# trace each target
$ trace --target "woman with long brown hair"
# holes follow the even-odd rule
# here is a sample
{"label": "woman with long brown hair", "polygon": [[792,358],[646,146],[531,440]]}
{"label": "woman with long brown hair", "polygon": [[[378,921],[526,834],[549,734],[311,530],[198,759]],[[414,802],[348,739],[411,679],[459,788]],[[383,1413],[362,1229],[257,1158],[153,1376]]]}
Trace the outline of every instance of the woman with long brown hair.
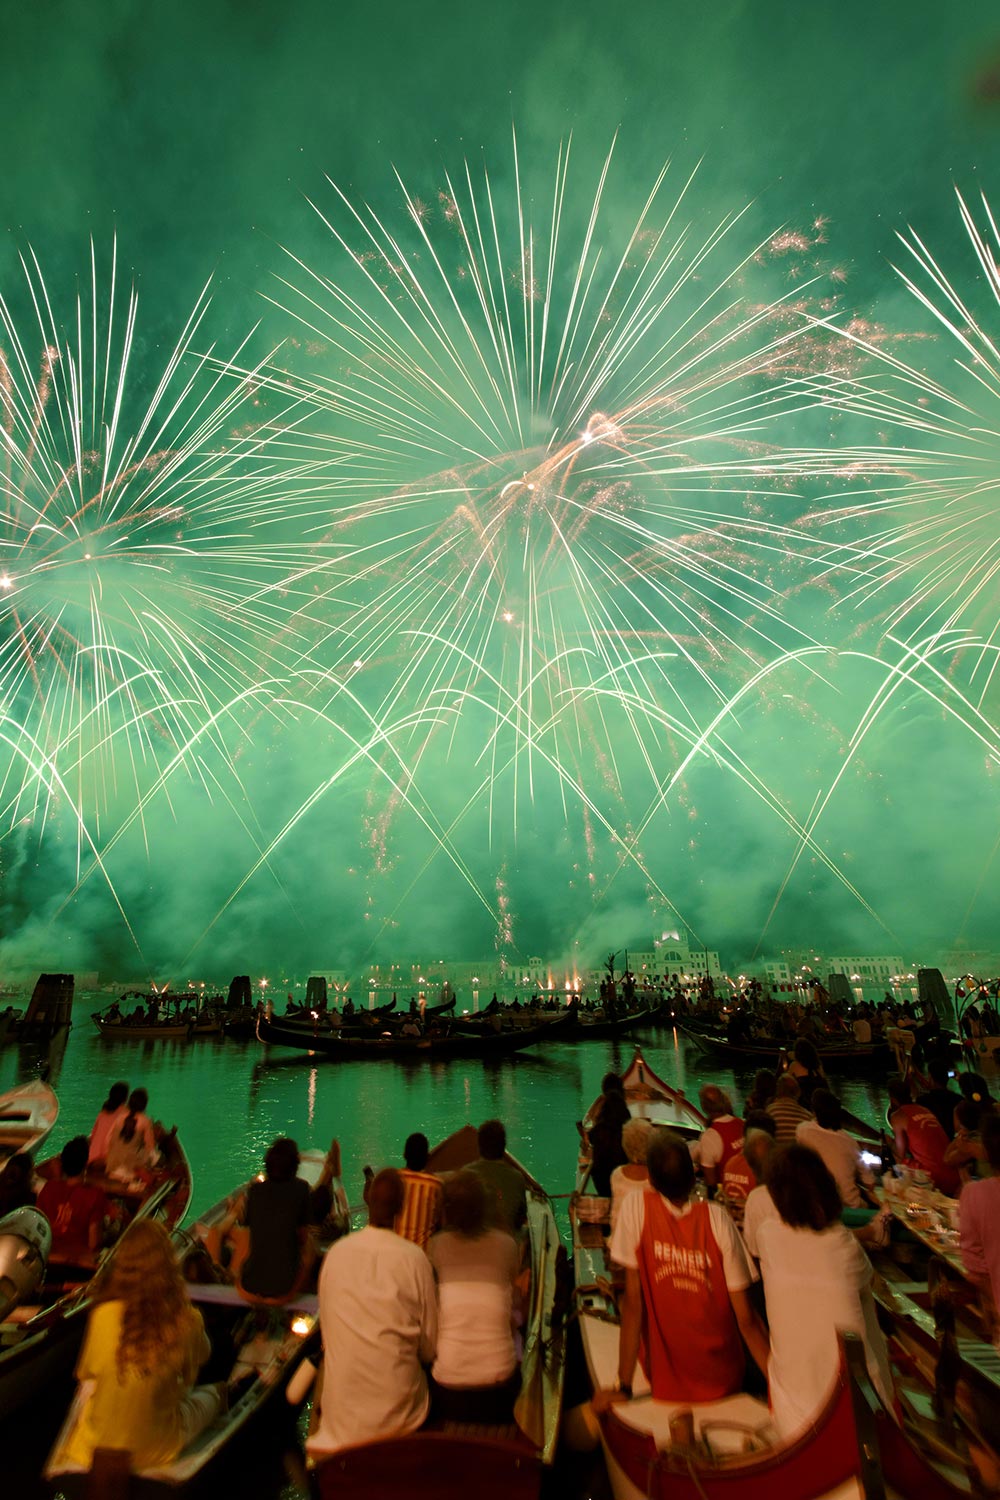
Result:
{"label": "woman with long brown hair", "polygon": [[141,1220],[130,1227],[94,1284],[94,1302],[76,1372],[84,1400],[83,1408],[59,1458],[70,1465],[90,1469],[94,1450],[103,1447],[129,1450],[133,1470],[170,1463],[196,1434],[211,1422],[223,1406],[224,1386],[193,1386],[199,1368],[209,1356],[210,1348],[202,1317],[190,1302],[167,1230],[157,1221]]}

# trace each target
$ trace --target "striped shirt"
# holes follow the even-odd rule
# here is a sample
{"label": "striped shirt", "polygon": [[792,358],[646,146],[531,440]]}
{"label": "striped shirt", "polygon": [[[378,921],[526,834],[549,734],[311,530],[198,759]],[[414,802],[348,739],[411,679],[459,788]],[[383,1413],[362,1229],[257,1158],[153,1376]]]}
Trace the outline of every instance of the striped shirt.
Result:
{"label": "striped shirt", "polygon": [[402,1169],[400,1175],[404,1184],[405,1193],[403,1207],[394,1222],[393,1228],[398,1235],[413,1242],[426,1252],[430,1238],[440,1223],[442,1200],[442,1186],[440,1180],[433,1174]]}
{"label": "striped shirt", "polygon": [[776,1122],[776,1139],[779,1144],[787,1144],[795,1141],[798,1124],[813,1119],[812,1114],[793,1098],[784,1097],[773,1100],[767,1107],[767,1112]]}

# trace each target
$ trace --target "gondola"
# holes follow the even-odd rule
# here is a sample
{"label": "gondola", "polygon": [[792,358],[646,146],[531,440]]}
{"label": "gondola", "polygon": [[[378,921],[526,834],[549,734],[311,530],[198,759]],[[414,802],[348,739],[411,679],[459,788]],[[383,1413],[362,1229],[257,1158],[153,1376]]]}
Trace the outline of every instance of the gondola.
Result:
{"label": "gondola", "polygon": [[[19,1305],[0,1327],[0,1421],[49,1388],[53,1382],[69,1373],[82,1341],[90,1305],[87,1281],[69,1286],[49,1278],[38,1300],[30,1306]],[[100,1178],[98,1183],[112,1189],[130,1219],[155,1215],[172,1230],[181,1224],[189,1206],[192,1186],[189,1162],[176,1136],[163,1134],[160,1144],[165,1156],[164,1165],[144,1194],[137,1194]],[[58,1174],[58,1157],[38,1165],[41,1176]],[[113,1245],[104,1256],[114,1253]]]}
{"label": "gondola", "polygon": [[42,1145],[55,1125],[59,1112],[57,1096],[50,1086],[39,1079],[23,1084],[0,1095],[0,1165],[9,1157],[18,1153],[34,1154]]}
{"label": "gondola", "polygon": [[[514,1409],[515,1423],[509,1429],[433,1423],[411,1436],[376,1441],[341,1450],[317,1465],[313,1479],[320,1500],[370,1500],[375,1495],[404,1494],[408,1500],[467,1500],[470,1490],[483,1497],[503,1496],[503,1500],[536,1500],[544,1473],[553,1461],[559,1434],[564,1376],[564,1340],[560,1310],[565,1278],[565,1256],[550,1202],[541,1185],[510,1155],[505,1158],[523,1173],[526,1185],[531,1263],[531,1283],[521,1371],[521,1389]],[[429,1171],[445,1173],[461,1169],[479,1156],[476,1130],[467,1125],[436,1147],[426,1164]]]}
{"label": "gondola", "polygon": [[[769,1039],[745,1043],[733,1043],[720,1036],[692,1030],[685,1026],[680,1028],[681,1035],[706,1055],[735,1067],[774,1067],[784,1053],[792,1050],[795,1043]],[[891,1050],[886,1043],[859,1044],[855,1043],[817,1044],[816,1049],[824,1069],[864,1071],[887,1068],[891,1061]]]}
{"label": "gondola", "polygon": [[203,1015],[186,1020],[166,1020],[159,1022],[131,1022],[126,1018],[117,1021],[109,1019],[101,1013],[92,1013],[91,1018],[103,1039],[112,1041],[185,1040],[221,1035],[223,1031],[223,1022],[215,1016]]}
{"label": "gondola", "polygon": [[305,1050],[335,1060],[394,1058],[419,1062],[441,1060],[453,1057],[486,1059],[506,1055],[544,1040],[555,1040],[563,1037],[566,1018],[561,1016],[522,1031],[477,1036],[451,1032],[436,1036],[409,1037],[396,1033],[360,1036],[338,1036],[332,1033],[285,1027],[262,1016],[258,1018],[257,1035],[261,1042]]}
{"label": "gondola", "polygon": [[[231,1365],[227,1355],[228,1384],[240,1393],[234,1403],[190,1443],[172,1463],[130,1473],[128,1492],[132,1500],[175,1493],[179,1487],[209,1482],[219,1462],[235,1444],[247,1437],[252,1424],[283,1392],[306,1352],[316,1352],[317,1299],[314,1293],[302,1293],[286,1304],[268,1307],[266,1320],[254,1318],[247,1299],[234,1287],[220,1280],[203,1243],[230,1211],[231,1194],[203,1213],[189,1230],[174,1231],[176,1253],[187,1277],[189,1294],[202,1313],[213,1350],[233,1351]],[[77,1392],[45,1466],[44,1476],[60,1494],[87,1496],[91,1473],[67,1467],[60,1456],[82,1409],[81,1395]],[[314,1187],[326,1161],[320,1151],[303,1152],[298,1173]],[[331,1184],[343,1194],[338,1178]]]}
{"label": "gondola", "polygon": [[640,1028],[652,1024],[652,1012],[645,1004],[626,1015],[612,1019],[604,1017],[591,1019],[589,1013],[572,1007],[568,1010],[574,1022],[567,1029],[565,1040],[603,1040],[616,1039]]}
{"label": "gondola", "polygon": [[[744,1393],[696,1406],[654,1401],[641,1368],[636,1371],[634,1400],[597,1415],[589,1413],[600,1439],[615,1500],[772,1500],[862,1500],[886,1494],[880,1483],[883,1470],[900,1495],[928,1500],[957,1500],[972,1493],[935,1469],[883,1409],[867,1375],[863,1348],[850,1338],[844,1341],[840,1372],[826,1404],[807,1431],[791,1442],[778,1442],[765,1402]],[[603,1233],[584,1208],[590,1200],[575,1193],[571,1202],[577,1312],[588,1373],[594,1390],[612,1388],[617,1374],[619,1324]],[[643,1060],[644,1084],[659,1096],[660,1122],[690,1134],[694,1127],[690,1103],[652,1074]],[[585,1161],[578,1170],[577,1188],[587,1179]],[[629,1107],[638,1114],[634,1082]]]}

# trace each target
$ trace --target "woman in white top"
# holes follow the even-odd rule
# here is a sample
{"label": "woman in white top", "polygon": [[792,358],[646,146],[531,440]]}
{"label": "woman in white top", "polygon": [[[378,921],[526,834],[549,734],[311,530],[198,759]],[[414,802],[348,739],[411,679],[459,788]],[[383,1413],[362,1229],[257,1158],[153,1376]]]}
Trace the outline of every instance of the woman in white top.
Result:
{"label": "woman in white top", "polygon": [[432,1371],[432,1407],[435,1416],[459,1422],[501,1424],[510,1422],[520,1381],[513,1331],[514,1285],[519,1263],[518,1245],[510,1234],[487,1226],[488,1208],[486,1188],[479,1176],[462,1170],[444,1183],[442,1208],[445,1229],[431,1239],[427,1250],[437,1280],[439,1309],[437,1349]]}
{"label": "woman in white top", "polygon": [[616,1167],[611,1174],[611,1233],[614,1233],[621,1206],[628,1194],[634,1191],[645,1191],[649,1186],[649,1175],[646,1165],[647,1153],[652,1126],[646,1118],[632,1118],[624,1125],[621,1132],[622,1146],[628,1158],[627,1164]]}
{"label": "woman in white top", "polygon": [[856,1238],[841,1221],[841,1200],[831,1173],[815,1152],[801,1145],[789,1145],[774,1152],[766,1168],[766,1184],[778,1214],[759,1225],[757,1239],[771,1341],[768,1381],[773,1420],[781,1438],[788,1441],[806,1428],[820,1413],[832,1394],[839,1369],[838,1332],[852,1332],[863,1340],[869,1374],[885,1405],[892,1409],[893,1390],[887,1350],[878,1322],[871,1290],[872,1268]]}

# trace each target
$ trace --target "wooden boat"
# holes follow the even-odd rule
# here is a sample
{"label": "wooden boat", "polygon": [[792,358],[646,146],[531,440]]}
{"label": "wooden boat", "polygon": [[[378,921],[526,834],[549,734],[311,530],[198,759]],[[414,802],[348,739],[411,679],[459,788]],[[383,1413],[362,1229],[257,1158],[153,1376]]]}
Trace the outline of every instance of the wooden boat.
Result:
{"label": "wooden boat", "polygon": [[[622,1078],[624,1095],[632,1116],[647,1119],[654,1125],[667,1125],[689,1138],[701,1133],[707,1126],[707,1120],[698,1108],[678,1089],[658,1077],[637,1045],[632,1059]],[[591,1105],[583,1119],[577,1170],[576,1194],[583,1193],[588,1183],[591,1157],[587,1134],[595,1123],[601,1101],[600,1097]]]}
{"label": "wooden boat", "polygon": [[616,1039],[642,1027],[652,1025],[652,1013],[647,1005],[643,1005],[626,1015],[612,1019],[606,1018],[590,1018],[590,1013],[571,1008],[570,1013],[574,1018],[574,1024],[567,1029],[566,1040],[601,1040]]}
{"label": "wooden boat", "polygon": [[312,1032],[271,1022],[261,1015],[258,1019],[257,1036],[262,1042],[304,1050],[336,1060],[389,1058],[422,1062],[456,1057],[467,1058],[489,1058],[503,1056],[545,1040],[562,1039],[566,1018],[559,1017],[525,1030],[477,1036],[458,1033],[445,1033],[439,1036],[406,1037],[397,1033],[366,1036],[340,1036],[318,1030]]}
{"label": "wooden boat", "polygon": [[[884,1500],[883,1471],[899,1500],[968,1500],[972,1489],[936,1468],[883,1410],[869,1379],[861,1343],[850,1338],[844,1341],[840,1373],[824,1407],[807,1431],[790,1443],[777,1440],[766,1403],[744,1393],[696,1406],[654,1400],[640,1366],[633,1380],[635,1399],[594,1416],[615,1500],[783,1500]],[[574,1195],[571,1210],[579,1324],[589,1377],[595,1390],[612,1388],[617,1374],[619,1327],[604,1238],[598,1226],[579,1211],[589,1200]]]}
{"label": "wooden boat", "polygon": [[[786,1053],[791,1053],[794,1043],[765,1039],[748,1043],[731,1043],[724,1037],[690,1029],[685,1026],[679,1028],[681,1035],[706,1055],[735,1067],[777,1067]],[[846,1043],[816,1044],[817,1051],[824,1069],[865,1071],[886,1068],[890,1065],[891,1049],[884,1043],[859,1044]]]}
{"label": "wooden boat", "polygon": [[47,1043],[61,1032],[65,1033],[72,1026],[72,1008],[74,996],[74,976],[70,974],[54,974],[42,973],[36,981],[31,998],[23,1015],[15,1018],[9,1028],[19,1043]]}
{"label": "wooden boat", "polygon": [[[0,1325],[0,1421],[48,1389],[54,1381],[65,1377],[77,1355],[84,1333],[90,1304],[87,1281],[69,1286],[49,1280],[37,1304],[16,1307],[11,1319]],[[180,1225],[189,1207],[192,1183],[189,1163],[175,1134],[163,1135],[160,1144],[165,1156],[164,1166],[144,1193],[136,1193],[103,1177],[95,1180],[113,1192],[129,1219],[155,1215],[171,1229]],[[40,1176],[58,1175],[59,1160],[54,1158],[39,1165]],[[113,1245],[104,1256],[114,1254]]]}
{"label": "wooden boat", "polygon": [[[249,1301],[232,1285],[219,1281],[203,1245],[228,1214],[231,1203],[231,1194],[210,1207],[188,1230],[174,1231],[177,1256],[185,1271],[191,1298],[201,1310],[213,1350],[233,1352],[227,1362],[229,1385],[240,1393],[232,1405],[191,1442],[173,1462],[129,1474],[128,1492],[131,1499],[177,1492],[179,1487],[209,1480],[218,1461],[238,1442],[248,1436],[253,1422],[282,1394],[306,1352],[316,1352],[318,1311],[316,1293],[303,1293],[284,1305],[269,1305],[266,1320],[248,1315]],[[82,1411],[82,1400],[77,1391],[42,1473],[59,1494],[87,1496],[91,1473],[67,1466],[61,1454]],[[298,1173],[313,1186],[319,1181],[326,1160],[320,1151],[303,1152]],[[335,1179],[333,1185],[343,1199],[342,1185]]]}
{"label": "wooden boat", "polygon": [[0,1164],[9,1157],[18,1153],[34,1154],[44,1142],[55,1125],[59,1112],[59,1105],[56,1095],[50,1086],[40,1080],[34,1080],[0,1095]]}
{"label": "wooden boat", "polygon": [[[512,1428],[477,1428],[469,1425],[433,1424],[409,1436],[365,1443],[339,1451],[316,1467],[314,1481],[320,1500],[370,1500],[375,1496],[399,1494],[410,1500],[468,1500],[469,1493],[506,1500],[536,1500],[545,1471],[553,1462],[559,1433],[564,1377],[564,1338],[561,1320],[561,1301],[566,1270],[565,1256],[550,1202],[541,1185],[510,1154],[505,1159],[523,1173],[526,1185],[531,1263],[531,1288],[521,1371],[522,1383]],[[467,1125],[433,1149],[426,1170],[441,1173],[457,1171],[479,1157],[477,1131]]]}
{"label": "wooden boat", "polygon": [[169,1040],[184,1041],[209,1036],[220,1036],[223,1030],[223,1022],[214,1015],[201,1015],[194,1019],[166,1020],[159,1022],[131,1022],[126,1018],[111,1020],[101,1013],[92,1013],[92,1019],[103,1039],[116,1041],[155,1040]]}

